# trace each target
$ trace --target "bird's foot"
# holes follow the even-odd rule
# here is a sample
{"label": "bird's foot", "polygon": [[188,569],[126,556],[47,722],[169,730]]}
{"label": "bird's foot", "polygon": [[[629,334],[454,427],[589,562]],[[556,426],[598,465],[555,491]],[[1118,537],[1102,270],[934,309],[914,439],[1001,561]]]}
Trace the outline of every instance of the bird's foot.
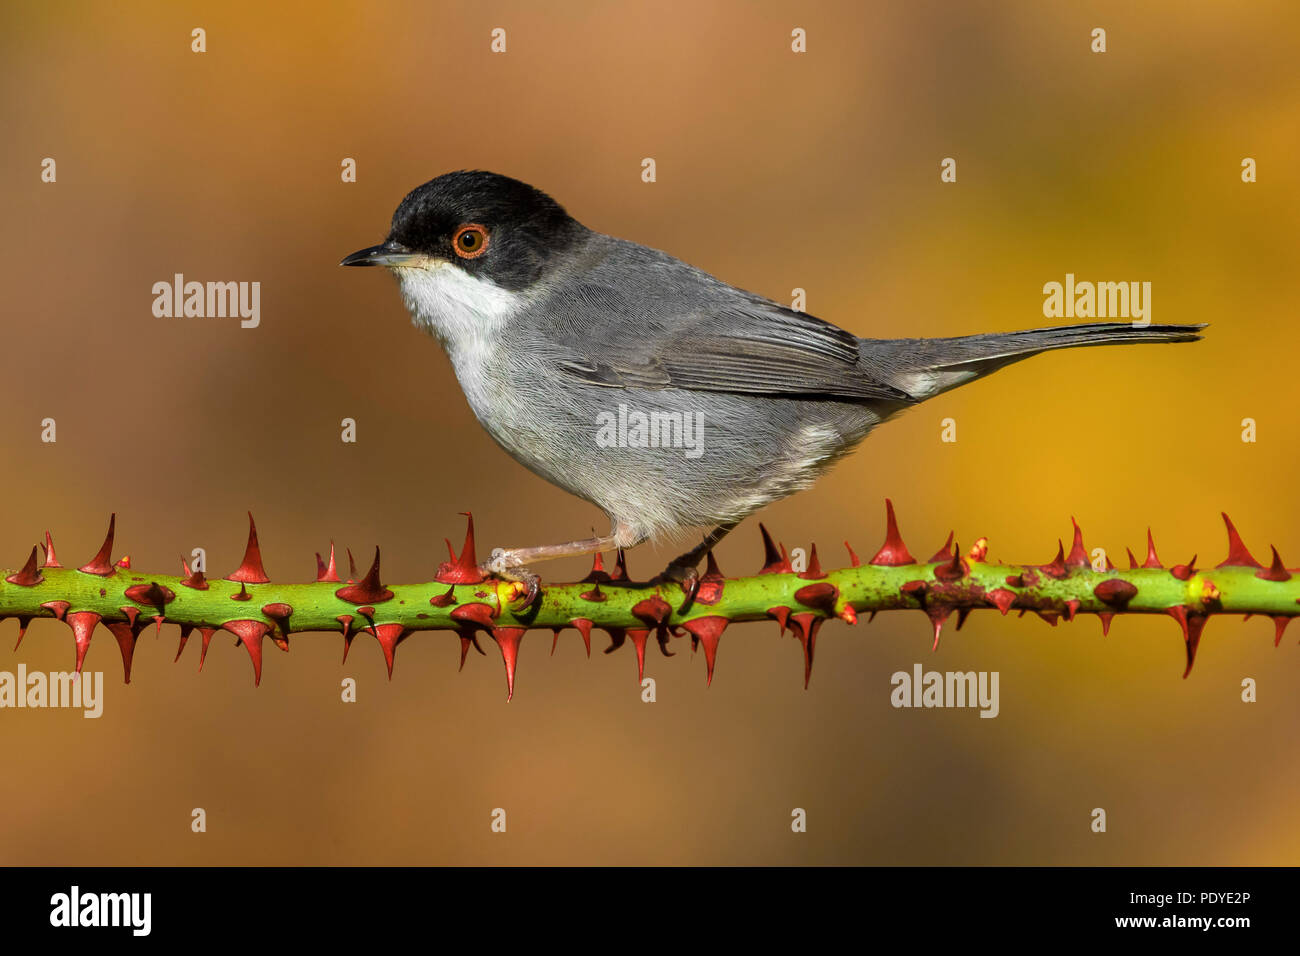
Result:
{"label": "bird's foot", "polygon": [[528,568],[518,563],[513,553],[497,547],[492,553],[488,561],[478,567],[481,573],[518,585],[514,590],[514,596],[509,602],[516,613],[527,610],[539,600],[541,595],[540,576]]}
{"label": "bird's foot", "polygon": [[680,586],[683,596],[683,601],[678,610],[679,614],[685,613],[693,603],[698,592],[700,584],[700,577],[697,567],[693,564],[689,565],[681,562],[680,558],[670,563],[663,571],[652,579],[651,583],[658,584],[669,582],[675,582]]}

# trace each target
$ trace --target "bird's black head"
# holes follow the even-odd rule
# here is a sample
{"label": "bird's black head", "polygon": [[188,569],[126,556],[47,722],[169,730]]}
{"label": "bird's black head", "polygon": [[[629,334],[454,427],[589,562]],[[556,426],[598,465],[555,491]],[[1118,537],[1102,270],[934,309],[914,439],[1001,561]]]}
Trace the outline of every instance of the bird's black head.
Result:
{"label": "bird's black head", "polygon": [[356,252],[342,260],[343,265],[413,266],[433,260],[458,267],[476,278],[485,279],[514,293],[529,287],[544,273],[547,263],[578,240],[585,231],[558,203],[536,188],[515,179],[485,171],[457,171],[440,176],[412,190],[395,210],[389,235],[383,244]]}

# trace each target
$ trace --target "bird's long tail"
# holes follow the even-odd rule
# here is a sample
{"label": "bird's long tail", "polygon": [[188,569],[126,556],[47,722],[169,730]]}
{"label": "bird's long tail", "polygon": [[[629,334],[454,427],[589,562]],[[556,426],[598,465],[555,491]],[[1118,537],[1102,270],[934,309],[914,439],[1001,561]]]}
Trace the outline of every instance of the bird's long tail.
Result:
{"label": "bird's long tail", "polygon": [[1064,326],[946,338],[878,340],[863,340],[862,354],[865,362],[876,366],[889,382],[920,401],[988,374],[1007,365],[1046,351],[1065,348],[1129,344],[1197,341],[1205,325],[1145,325],[1099,322]]}

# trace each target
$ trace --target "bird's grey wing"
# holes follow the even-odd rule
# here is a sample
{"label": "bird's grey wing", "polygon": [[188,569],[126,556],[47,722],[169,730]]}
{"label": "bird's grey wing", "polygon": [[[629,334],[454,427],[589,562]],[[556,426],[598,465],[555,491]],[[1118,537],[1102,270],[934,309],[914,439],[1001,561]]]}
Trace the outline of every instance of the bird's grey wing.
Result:
{"label": "bird's grey wing", "polygon": [[668,388],[770,395],[797,395],[847,400],[879,399],[912,401],[907,393],[875,377],[861,364],[858,338],[827,322],[717,283],[706,296],[629,296],[606,285],[576,283],[547,303],[548,341],[559,347],[553,361],[565,373],[590,384],[620,388]]}

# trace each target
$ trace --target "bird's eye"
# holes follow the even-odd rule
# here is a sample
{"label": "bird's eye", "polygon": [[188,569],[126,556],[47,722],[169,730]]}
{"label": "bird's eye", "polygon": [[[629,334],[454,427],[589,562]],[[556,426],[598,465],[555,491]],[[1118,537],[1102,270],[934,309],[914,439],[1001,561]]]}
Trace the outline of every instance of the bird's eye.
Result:
{"label": "bird's eye", "polygon": [[488,243],[488,234],[486,228],[478,224],[467,224],[458,228],[453,237],[452,244],[454,252],[463,259],[473,259],[483,254],[486,250]]}

